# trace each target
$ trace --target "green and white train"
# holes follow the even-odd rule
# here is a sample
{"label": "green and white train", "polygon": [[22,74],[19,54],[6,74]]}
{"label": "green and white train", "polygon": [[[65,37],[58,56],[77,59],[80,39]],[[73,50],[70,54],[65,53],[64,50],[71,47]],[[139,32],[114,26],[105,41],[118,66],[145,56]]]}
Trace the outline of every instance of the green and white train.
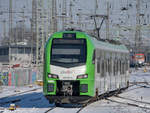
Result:
{"label": "green and white train", "polygon": [[51,35],[51,36],[47,42],[45,47],[44,58],[44,70],[43,81],[44,83],[43,88],[44,96],[48,99],[50,103],[73,103],[79,103],[92,97],[94,97],[104,93],[116,90],[122,88],[127,87],[128,83],[129,73],[129,52],[125,46],[121,44],[114,44],[107,41],[100,41],[95,38],[90,36],[83,32],[77,31],[65,31],[61,32],[57,32]]}

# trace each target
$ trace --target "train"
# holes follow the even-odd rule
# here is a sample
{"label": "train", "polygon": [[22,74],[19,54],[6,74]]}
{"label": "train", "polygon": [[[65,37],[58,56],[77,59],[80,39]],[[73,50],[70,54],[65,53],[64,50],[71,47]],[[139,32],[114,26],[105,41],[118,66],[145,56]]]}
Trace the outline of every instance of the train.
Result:
{"label": "train", "polygon": [[142,53],[136,53],[130,56],[130,66],[133,67],[139,67],[144,66],[145,62],[145,55]]}
{"label": "train", "polygon": [[68,30],[56,32],[51,35],[46,43],[44,50],[43,83],[43,90],[44,96],[48,99],[49,103],[54,103],[58,105],[62,103],[81,103],[93,97],[97,97],[99,95],[120,89],[128,86],[129,80],[129,52],[127,48],[122,44],[112,40],[97,40],[95,37],[91,36],[84,32],[75,30]]}

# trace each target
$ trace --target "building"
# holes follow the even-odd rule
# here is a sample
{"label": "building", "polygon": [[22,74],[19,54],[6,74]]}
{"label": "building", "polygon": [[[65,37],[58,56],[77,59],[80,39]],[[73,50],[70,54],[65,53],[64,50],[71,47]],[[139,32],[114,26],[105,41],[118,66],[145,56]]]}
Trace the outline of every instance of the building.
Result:
{"label": "building", "polygon": [[8,46],[9,45],[4,46],[0,46],[0,62],[1,66],[9,66],[9,67],[11,66],[12,68],[17,67],[28,67],[35,63],[36,53],[36,49],[35,45],[34,47],[30,45],[25,44],[27,43],[21,44],[21,43],[16,45],[12,45]]}

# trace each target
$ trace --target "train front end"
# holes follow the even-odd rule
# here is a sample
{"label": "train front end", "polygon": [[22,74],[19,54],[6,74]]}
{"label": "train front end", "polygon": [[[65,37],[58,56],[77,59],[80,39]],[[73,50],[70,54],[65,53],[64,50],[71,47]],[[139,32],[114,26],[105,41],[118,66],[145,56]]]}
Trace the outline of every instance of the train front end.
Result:
{"label": "train front end", "polygon": [[94,47],[93,46],[87,35],[81,32],[69,31],[65,31],[67,32],[60,32],[54,33],[48,41],[45,48],[44,61],[44,73],[43,80],[44,82],[43,89],[45,97],[49,100],[50,103],[56,102],[54,103],[76,103],[84,101],[93,96],[94,96],[94,64],[92,63],[92,59]]}

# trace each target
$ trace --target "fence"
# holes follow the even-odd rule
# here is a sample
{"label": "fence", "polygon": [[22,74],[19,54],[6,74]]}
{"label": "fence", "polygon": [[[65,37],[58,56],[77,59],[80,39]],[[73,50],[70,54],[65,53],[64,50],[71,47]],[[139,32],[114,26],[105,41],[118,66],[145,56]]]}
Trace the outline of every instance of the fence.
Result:
{"label": "fence", "polygon": [[22,86],[30,84],[34,84],[36,80],[38,72],[38,70],[34,69],[30,69],[26,68],[28,69],[11,69],[10,71],[2,73],[1,71],[0,76],[0,82],[2,85],[17,86]]}

